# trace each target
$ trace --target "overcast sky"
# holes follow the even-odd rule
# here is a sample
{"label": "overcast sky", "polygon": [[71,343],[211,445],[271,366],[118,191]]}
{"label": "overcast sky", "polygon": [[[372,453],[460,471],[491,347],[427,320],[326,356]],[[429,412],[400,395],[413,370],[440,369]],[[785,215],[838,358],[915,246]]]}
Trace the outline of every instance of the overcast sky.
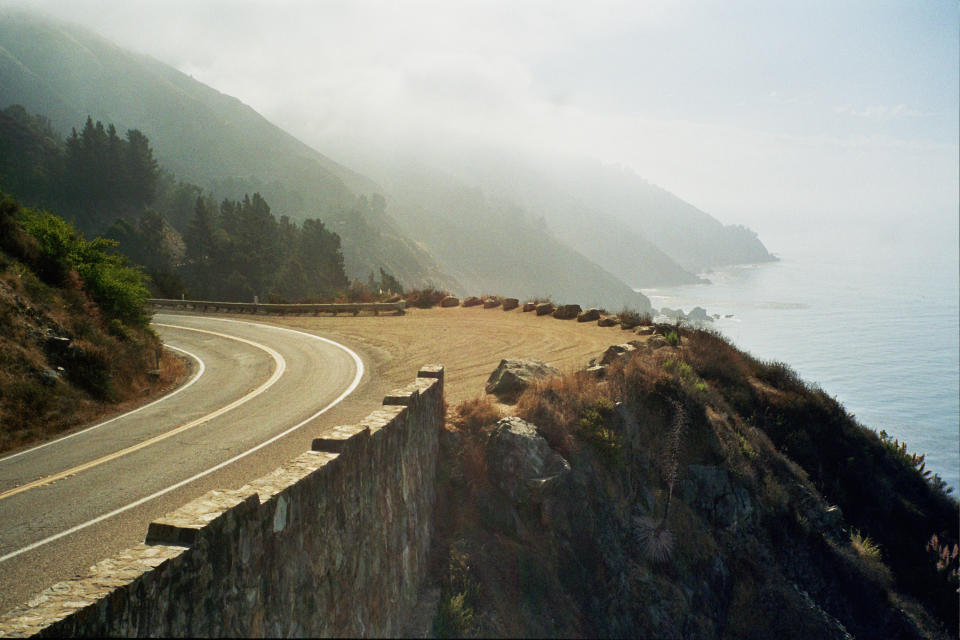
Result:
{"label": "overcast sky", "polygon": [[401,142],[479,140],[542,150],[581,152],[607,162],[622,164],[727,222],[744,222],[763,233],[813,223],[882,221],[887,228],[949,228],[954,241],[958,222],[958,81],[958,4],[956,0],[698,1],[454,1],[162,0],[33,0],[25,4],[89,26],[123,46],[149,54],[250,105],[277,124],[336,159],[338,146],[356,132]]}

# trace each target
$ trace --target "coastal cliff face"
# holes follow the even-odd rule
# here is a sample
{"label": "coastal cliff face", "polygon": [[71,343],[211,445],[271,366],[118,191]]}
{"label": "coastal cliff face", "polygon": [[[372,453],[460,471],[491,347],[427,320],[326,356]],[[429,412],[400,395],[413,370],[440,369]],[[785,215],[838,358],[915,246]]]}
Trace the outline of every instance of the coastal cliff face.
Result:
{"label": "coastal cliff face", "polygon": [[[950,638],[957,625],[956,560],[938,565],[937,549],[950,553],[957,539],[958,505],[904,448],[857,424],[833,399],[805,384],[783,365],[759,363],[709,333],[685,333],[676,348],[654,337],[624,362],[539,382],[527,389],[511,409],[480,399],[452,410],[441,440],[439,536],[435,548],[436,575],[442,592],[433,630],[442,635],[625,636],[651,638]],[[517,415],[497,420],[504,411]]]}

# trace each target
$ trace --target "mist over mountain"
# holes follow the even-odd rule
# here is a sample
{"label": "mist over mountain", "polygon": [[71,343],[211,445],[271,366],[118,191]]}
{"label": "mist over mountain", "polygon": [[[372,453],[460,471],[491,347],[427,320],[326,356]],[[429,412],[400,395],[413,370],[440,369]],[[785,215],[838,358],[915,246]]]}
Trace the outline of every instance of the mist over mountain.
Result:
{"label": "mist over mountain", "polygon": [[520,297],[542,296],[589,305],[649,309],[649,301],[632,288],[697,282],[695,273],[721,265],[773,259],[753,233],[740,227],[727,226],[670,193],[649,184],[631,172],[582,159],[546,160],[502,150],[460,149],[454,158],[394,149],[393,155],[359,144],[338,156],[350,158],[357,172],[321,154],[263,118],[250,107],[150,57],[127,51],[83,28],[21,12],[0,12],[0,106],[20,103],[29,111],[45,115],[65,135],[89,116],[122,129],[138,127],[150,139],[160,166],[208,191],[214,198],[240,198],[247,193],[260,192],[276,214],[298,221],[318,217],[341,237],[346,271],[350,278],[363,278],[383,267],[407,286],[434,285],[460,294],[499,293]]}
{"label": "mist over mountain", "polygon": [[378,190],[371,181],[324,156],[273,125],[248,106],[148,56],[128,52],[84,28],[21,12],[11,11],[0,14],[0,106],[21,103],[28,111],[44,114],[63,135],[89,117],[116,125],[117,129],[137,128],[150,138],[160,166],[210,191],[217,198],[242,198],[245,193],[260,192],[278,215],[287,215],[298,221],[319,216],[342,238],[348,276],[362,278],[382,266],[411,287],[428,283],[453,288],[458,284],[440,272],[433,259],[395,228],[389,217],[357,196]]}

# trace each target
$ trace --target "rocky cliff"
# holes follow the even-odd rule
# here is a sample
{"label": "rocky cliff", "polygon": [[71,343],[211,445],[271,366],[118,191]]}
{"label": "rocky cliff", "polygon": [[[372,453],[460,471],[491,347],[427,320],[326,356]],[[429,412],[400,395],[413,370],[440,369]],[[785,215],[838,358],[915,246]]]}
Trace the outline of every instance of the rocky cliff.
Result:
{"label": "rocky cliff", "polygon": [[677,339],[642,338],[605,366],[532,384],[512,407],[480,399],[453,410],[441,441],[441,530],[435,548],[436,579],[442,592],[433,630],[441,635],[594,636],[665,638],[950,638],[957,624],[956,561],[958,505],[906,450],[860,425],[824,392],[808,387],[783,365],[759,363],[710,333],[684,332]]}

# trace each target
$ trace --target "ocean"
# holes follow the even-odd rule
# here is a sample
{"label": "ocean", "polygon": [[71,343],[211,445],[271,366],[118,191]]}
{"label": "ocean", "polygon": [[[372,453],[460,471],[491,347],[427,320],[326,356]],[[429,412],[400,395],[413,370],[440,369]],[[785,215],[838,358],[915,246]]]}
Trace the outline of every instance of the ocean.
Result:
{"label": "ocean", "polygon": [[786,362],[805,380],[816,384],[839,401],[862,424],[906,442],[909,451],[926,454],[927,467],[947,481],[956,497],[960,483],[960,308],[960,265],[955,242],[940,242],[941,251],[918,243],[863,244],[857,252],[840,243],[832,247],[800,242],[789,243],[778,252],[779,262],[734,267],[703,274],[712,284],[641,290],[656,308],[681,308],[688,313],[696,304],[721,317],[712,325],[740,348],[761,359]]}

